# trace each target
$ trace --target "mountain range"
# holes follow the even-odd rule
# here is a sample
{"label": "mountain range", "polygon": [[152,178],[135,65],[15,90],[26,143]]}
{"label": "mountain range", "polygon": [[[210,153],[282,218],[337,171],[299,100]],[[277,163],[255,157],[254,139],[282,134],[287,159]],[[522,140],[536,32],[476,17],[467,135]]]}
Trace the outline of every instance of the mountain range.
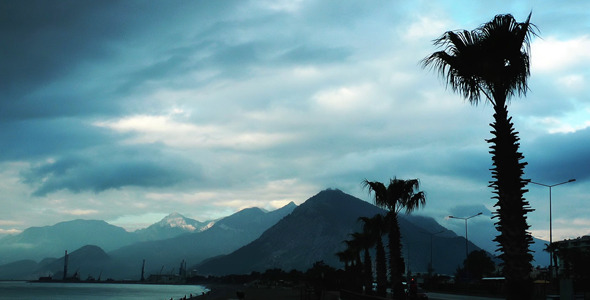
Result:
{"label": "mountain range", "polygon": [[180,235],[173,238],[155,241],[142,242],[122,247],[108,253],[112,258],[127,263],[131,273],[120,271],[127,276],[137,275],[138,266],[141,262],[136,258],[142,258],[146,260],[146,273],[159,273],[164,265],[164,271],[172,273],[172,268],[177,268],[183,259],[188,264],[195,264],[210,257],[223,254],[227,254],[256,239],[266,230],[275,224],[281,219],[292,212],[296,206],[293,202],[275,211],[266,212],[258,208],[248,208],[220,220],[208,229],[200,232]]}
{"label": "mountain range", "polygon": [[[337,190],[326,190],[312,197],[275,225],[262,234],[258,239],[228,255],[212,258],[194,267],[199,273],[212,275],[241,274],[253,271],[263,271],[270,268],[280,268],[287,271],[292,269],[307,270],[317,261],[322,260],[330,266],[343,267],[335,254],[345,248],[343,241],[350,238],[350,234],[361,229],[361,224],[358,220],[359,217],[371,217],[377,214],[386,214],[385,210]],[[430,238],[427,233],[440,231],[445,229],[429,217],[413,217],[402,215],[399,220],[404,248],[408,250],[406,254],[406,262],[413,270],[425,272],[430,258]],[[446,273],[453,272],[464,259],[465,240],[448,231],[437,237],[437,250],[433,259],[437,260],[436,269]],[[471,249],[475,250],[480,248],[470,243]]]}
{"label": "mountain range", "polygon": [[106,251],[110,251],[139,241],[139,237],[132,233],[128,232],[124,229],[99,220],[74,220],[72,221],[61,222],[52,226],[36,227],[28,228],[18,235],[5,237],[0,240],[0,263],[6,263],[24,259],[37,260],[37,261],[47,257],[60,257],[66,249],[77,249],[86,245],[97,245]]}
{"label": "mountain range", "polygon": [[[274,211],[268,212],[258,208],[248,208],[218,220],[201,222],[184,217],[177,213],[171,214],[161,221],[141,230],[130,232],[102,221],[77,220],[59,223],[53,226],[29,228],[18,235],[0,239],[0,279],[34,279],[52,274],[57,278],[63,275],[64,250],[70,249],[70,269],[72,273],[78,270],[82,280],[89,276],[107,278],[137,280],[145,258],[145,274],[177,273],[182,261],[187,263],[189,270],[201,275],[242,274],[274,268],[306,270],[315,262],[321,260],[336,268],[343,266],[334,254],[344,249],[343,241],[350,238],[350,234],[362,228],[357,218],[364,216],[369,217],[385,211],[369,203],[337,190],[325,190],[310,198],[299,206],[292,203]],[[465,257],[465,239],[440,225],[433,218],[410,215],[400,215],[399,219],[402,236],[403,250],[407,265],[413,272],[426,272],[428,264],[432,261],[435,271],[452,275]],[[480,250],[478,246],[469,241],[469,250]]]}
{"label": "mountain range", "polygon": [[[0,258],[14,258],[11,263],[0,266],[0,279],[34,279],[47,273],[58,274],[63,267],[64,249],[81,249],[89,245],[106,253],[107,257],[101,260],[101,272],[104,278],[127,279],[139,279],[139,271],[145,258],[146,262],[145,274],[163,272],[172,273],[182,260],[195,263],[212,256],[229,253],[259,237],[264,231],[292,212],[296,205],[292,202],[270,213],[258,208],[248,208],[216,221],[200,222],[198,227],[188,219],[176,213],[169,215],[161,221],[145,229],[134,232],[127,232],[122,228],[110,225],[103,221],[77,220],[59,223],[53,226],[29,228],[19,235],[7,237],[0,240]],[[94,277],[98,276],[96,268],[88,268],[74,265],[72,269],[81,268],[82,279],[90,275]],[[141,241],[151,236],[174,236],[155,240]],[[178,230],[178,224],[190,224],[183,230]],[[58,261],[59,268],[52,268],[52,261]],[[40,263],[34,262],[44,257]],[[76,250],[69,255],[78,254]],[[173,224],[169,226],[162,226],[162,224]]]}

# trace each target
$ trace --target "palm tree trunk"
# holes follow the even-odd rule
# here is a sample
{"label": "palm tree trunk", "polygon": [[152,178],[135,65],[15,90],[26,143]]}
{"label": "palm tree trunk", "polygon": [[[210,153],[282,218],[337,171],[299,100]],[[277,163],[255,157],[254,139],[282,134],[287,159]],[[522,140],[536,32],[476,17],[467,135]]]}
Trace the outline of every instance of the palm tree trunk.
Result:
{"label": "palm tree trunk", "polygon": [[363,279],[364,280],[362,275],[363,271],[363,266],[361,258],[360,252],[358,252],[355,259],[355,263],[354,270],[352,273],[354,277],[354,291],[359,292],[357,293],[362,293],[364,281],[363,283]]}
{"label": "palm tree trunk", "polygon": [[376,245],[376,271],[377,291],[377,295],[381,297],[386,297],[387,279],[387,270],[384,246],[381,237],[378,237]]}
{"label": "palm tree trunk", "polygon": [[528,231],[529,227],[526,220],[526,214],[532,211],[524,196],[527,181],[522,179],[526,163],[521,161],[524,157],[519,151],[518,133],[514,131],[513,124],[508,116],[507,108],[504,101],[496,101],[494,120],[492,125],[494,137],[489,140],[493,163],[492,172],[493,179],[489,184],[494,190],[497,210],[494,217],[499,219],[495,224],[497,229],[500,233],[494,240],[499,243],[500,257],[503,261],[503,272],[506,279],[507,299],[532,299],[533,293],[533,287],[530,275],[532,268],[531,262],[532,257],[528,246],[532,243],[532,237]]}
{"label": "palm tree trunk", "polygon": [[404,271],[405,267],[404,261],[401,255],[401,235],[398,222],[397,213],[394,211],[390,211],[388,214],[390,221],[389,239],[388,243],[390,258],[390,271],[391,285],[393,293],[393,299],[403,299],[403,294],[402,275]]}
{"label": "palm tree trunk", "polygon": [[368,247],[364,249],[364,254],[363,277],[365,289],[365,294],[372,294],[372,285],[373,279],[372,268],[372,264],[370,255]]}

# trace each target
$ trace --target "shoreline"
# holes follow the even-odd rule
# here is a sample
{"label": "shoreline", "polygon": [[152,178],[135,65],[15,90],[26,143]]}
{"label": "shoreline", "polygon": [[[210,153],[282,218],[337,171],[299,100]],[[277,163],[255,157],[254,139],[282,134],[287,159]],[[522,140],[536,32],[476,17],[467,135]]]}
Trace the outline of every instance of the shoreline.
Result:
{"label": "shoreline", "polygon": [[246,299],[269,300],[283,299],[286,300],[297,300],[301,299],[301,289],[296,287],[258,287],[239,284],[227,284],[216,283],[212,284],[202,284],[209,292],[203,295],[196,295],[191,298],[186,298],[193,300],[217,300],[238,299],[236,293],[239,291],[244,293]]}

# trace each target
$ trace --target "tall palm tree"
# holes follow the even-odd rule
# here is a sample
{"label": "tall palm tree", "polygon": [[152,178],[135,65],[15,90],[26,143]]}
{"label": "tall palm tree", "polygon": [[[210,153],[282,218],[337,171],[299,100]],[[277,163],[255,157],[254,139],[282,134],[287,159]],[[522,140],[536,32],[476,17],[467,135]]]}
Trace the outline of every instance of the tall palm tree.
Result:
{"label": "tall palm tree", "polygon": [[408,214],[420,207],[425,205],[426,198],[424,192],[419,191],[419,179],[413,179],[405,180],[392,178],[387,186],[380,182],[372,182],[365,179],[363,182],[364,187],[369,189],[369,191],[374,193],[375,204],[380,207],[388,209],[386,220],[389,225],[388,236],[388,245],[390,258],[389,261],[391,281],[394,299],[400,299],[403,297],[402,276],[405,266],[401,250],[401,235],[397,216],[399,212],[403,210]]}
{"label": "tall palm tree", "polygon": [[371,237],[376,249],[375,253],[376,275],[377,291],[377,296],[384,297],[386,296],[387,282],[387,268],[385,252],[382,236],[386,233],[385,219],[382,214],[377,214],[371,218],[365,217],[358,218],[363,222],[363,232],[368,233]]}
{"label": "tall palm tree", "polygon": [[494,218],[499,218],[495,224],[500,233],[495,239],[499,244],[500,257],[503,261],[503,270],[507,283],[508,299],[530,299],[532,295],[532,283],[530,276],[532,255],[529,250],[532,239],[526,219],[526,214],[532,211],[528,202],[524,199],[525,187],[528,181],[522,178],[526,163],[521,161],[524,157],[519,151],[519,139],[507,111],[507,102],[512,95],[526,95],[528,88],[527,80],[530,75],[530,39],[535,33],[535,27],[530,22],[530,13],[525,22],[518,23],[511,14],[495,16],[493,20],[472,31],[450,31],[434,41],[434,45],[445,49],[434,53],[422,61],[424,67],[430,66],[437,70],[452,90],[460,94],[472,104],[477,105],[484,96],[494,109],[494,121],[491,125],[493,138],[489,140],[493,162],[492,179],[489,186],[493,188],[493,198],[497,200]]}

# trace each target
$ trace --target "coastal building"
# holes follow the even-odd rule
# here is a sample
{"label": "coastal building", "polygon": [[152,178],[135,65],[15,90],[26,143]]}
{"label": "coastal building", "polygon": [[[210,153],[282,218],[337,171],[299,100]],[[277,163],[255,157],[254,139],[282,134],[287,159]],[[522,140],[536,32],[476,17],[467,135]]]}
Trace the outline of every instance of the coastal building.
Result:
{"label": "coastal building", "polygon": [[576,277],[580,275],[575,269],[576,266],[587,266],[590,258],[590,236],[583,236],[574,239],[570,239],[559,241],[554,243],[554,249],[558,262],[557,262],[559,274],[563,277],[567,278]]}

